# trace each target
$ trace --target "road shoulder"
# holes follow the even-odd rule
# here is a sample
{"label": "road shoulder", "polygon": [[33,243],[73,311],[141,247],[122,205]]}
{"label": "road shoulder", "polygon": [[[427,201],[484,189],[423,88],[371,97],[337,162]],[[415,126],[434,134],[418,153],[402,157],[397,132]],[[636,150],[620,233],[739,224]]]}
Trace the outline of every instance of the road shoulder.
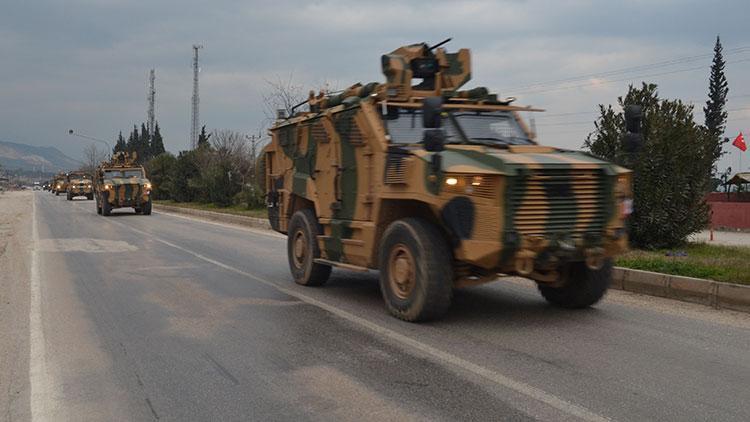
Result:
{"label": "road shoulder", "polygon": [[23,191],[19,192],[8,192],[0,195],[0,357],[0,420],[30,420],[28,365],[29,349],[29,266],[31,226],[31,216],[30,209],[33,196],[32,192]]}

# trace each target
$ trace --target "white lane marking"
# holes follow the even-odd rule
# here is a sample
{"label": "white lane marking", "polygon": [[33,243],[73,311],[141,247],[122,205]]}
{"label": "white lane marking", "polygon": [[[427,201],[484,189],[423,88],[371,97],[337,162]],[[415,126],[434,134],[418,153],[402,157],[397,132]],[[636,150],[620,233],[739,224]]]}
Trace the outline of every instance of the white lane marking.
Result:
{"label": "white lane marking", "polygon": [[509,377],[492,370],[426,344],[387,328],[383,327],[363,318],[295,291],[284,288],[272,282],[226,264],[185,248],[141,230],[128,226],[118,222],[114,222],[143,235],[149,236],[157,241],[224,269],[257,281],[314,306],[318,307],[346,320],[376,333],[391,340],[410,347],[432,357],[437,360],[447,363],[484,378],[501,386],[517,392],[547,405],[569,415],[588,421],[609,421],[610,419],[595,413],[583,407],[565,400],[545,391]]}
{"label": "white lane marking", "polygon": [[239,225],[223,223],[200,218],[183,215],[155,209],[155,213],[167,216],[175,217],[195,222],[209,224],[232,229],[237,229],[254,233],[270,237],[286,239],[286,236],[269,229],[260,229]]}
{"label": "white lane marking", "polygon": [[103,239],[83,238],[68,238],[64,239],[44,239],[39,241],[38,250],[45,252],[75,252],[98,253],[116,253],[138,251],[137,247],[124,241],[119,241]]}
{"label": "white lane marking", "polygon": [[54,419],[49,417],[48,401],[52,393],[52,384],[47,370],[45,338],[43,329],[42,312],[41,283],[39,268],[39,238],[37,225],[36,202],[36,194],[32,198],[32,241],[30,265],[30,295],[29,318],[29,340],[30,344],[29,367],[30,401],[31,421],[44,421]]}

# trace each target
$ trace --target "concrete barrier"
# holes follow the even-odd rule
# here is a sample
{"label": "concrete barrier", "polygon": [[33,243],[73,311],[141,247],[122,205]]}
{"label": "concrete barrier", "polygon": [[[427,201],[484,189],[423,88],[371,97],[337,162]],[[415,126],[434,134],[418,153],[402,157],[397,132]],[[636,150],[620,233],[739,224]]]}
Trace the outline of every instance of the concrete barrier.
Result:
{"label": "concrete barrier", "polygon": [[154,204],[153,209],[157,212],[161,211],[171,213],[187,215],[205,219],[213,221],[262,229],[271,229],[270,225],[267,219],[216,212],[196,209],[176,206],[158,204]]}
{"label": "concrete barrier", "polygon": [[720,308],[746,312],[750,312],[750,286],[719,282],[710,280],[664,274],[646,271],[615,267],[613,274],[612,288],[631,292],[663,297]]}

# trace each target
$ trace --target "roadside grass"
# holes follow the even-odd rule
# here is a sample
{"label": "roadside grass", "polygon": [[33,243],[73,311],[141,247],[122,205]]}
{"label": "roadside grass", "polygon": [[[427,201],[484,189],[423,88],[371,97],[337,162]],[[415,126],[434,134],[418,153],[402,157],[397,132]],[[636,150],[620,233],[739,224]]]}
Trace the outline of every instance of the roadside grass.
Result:
{"label": "roadside grass", "polygon": [[154,203],[156,204],[174,206],[209,211],[259,218],[267,218],[267,212],[266,208],[253,209],[249,209],[242,205],[234,205],[227,207],[219,207],[213,204],[208,204],[193,202],[176,202],[172,200],[155,200]]}
{"label": "roadside grass", "polygon": [[[690,243],[683,247],[671,250],[633,250],[617,258],[615,262],[617,266],[681,276],[709,279],[717,281],[750,285],[750,247],[711,245],[704,243]],[[673,255],[676,252],[685,252],[687,256],[667,256],[667,252]]]}

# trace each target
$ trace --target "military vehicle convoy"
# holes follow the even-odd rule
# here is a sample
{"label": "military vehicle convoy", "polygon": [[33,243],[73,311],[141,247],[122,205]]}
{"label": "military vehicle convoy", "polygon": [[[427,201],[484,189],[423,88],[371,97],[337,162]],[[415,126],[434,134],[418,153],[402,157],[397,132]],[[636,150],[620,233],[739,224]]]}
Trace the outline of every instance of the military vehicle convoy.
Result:
{"label": "military vehicle convoy", "polygon": [[113,209],[128,207],[132,207],[137,214],[150,215],[152,210],[152,200],[151,195],[152,185],[146,177],[145,169],[140,165],[135,164],[135,154],[131,155],[124,152],[119,152],[114,154],[110,161],[103,162],[97,167],[94,177],[94,195],[96,202],[97,213],[108,217]]}
{"label": "military vehicle convoy", "polygon": [[54,193],[57,197],[62,192],[67,192],[67,174],[63,172],[64,173],[59,173],[54,177],[51,190],[51,193]]}
{"label": "military vehicle convoy", "polygon": [[89,200],[93,200],[93,183],[91,175],[82,171],[74,171],[67,174],[67,187],[66,191],[67,195],[67,200],[71,201],[74,197],[81,196],[85,196]]}
{"label": "military vehicle convoy", "polygon": [[312,287],[326,283],[333,266],[351,270],[379,269],[381,292],[389,312],[402,320],[417,321],[439,317],[450,308],[454,288],[496,280],[498,274],[518,275],[536,281],[543,297],[553,304],[572,309],[590,306],[602,298],[612,278],[612,257],[628,248],[625,221],[631,209],[631,172],[583,153],[540,145],[518,113],[542,110],[512,105],[514,98],[503,99],[481,87],[459,90],[471,77],[470,51],[466,48],[453,53],[421,43],[399,48],[381,58],[386,83],[357,84],[335,95],[311,92],[307,104],[308,110],[280,116],[270,131],[273,140],[264,150],[269,222],[276,231],[287,234],[288,261],[295,282]]}

